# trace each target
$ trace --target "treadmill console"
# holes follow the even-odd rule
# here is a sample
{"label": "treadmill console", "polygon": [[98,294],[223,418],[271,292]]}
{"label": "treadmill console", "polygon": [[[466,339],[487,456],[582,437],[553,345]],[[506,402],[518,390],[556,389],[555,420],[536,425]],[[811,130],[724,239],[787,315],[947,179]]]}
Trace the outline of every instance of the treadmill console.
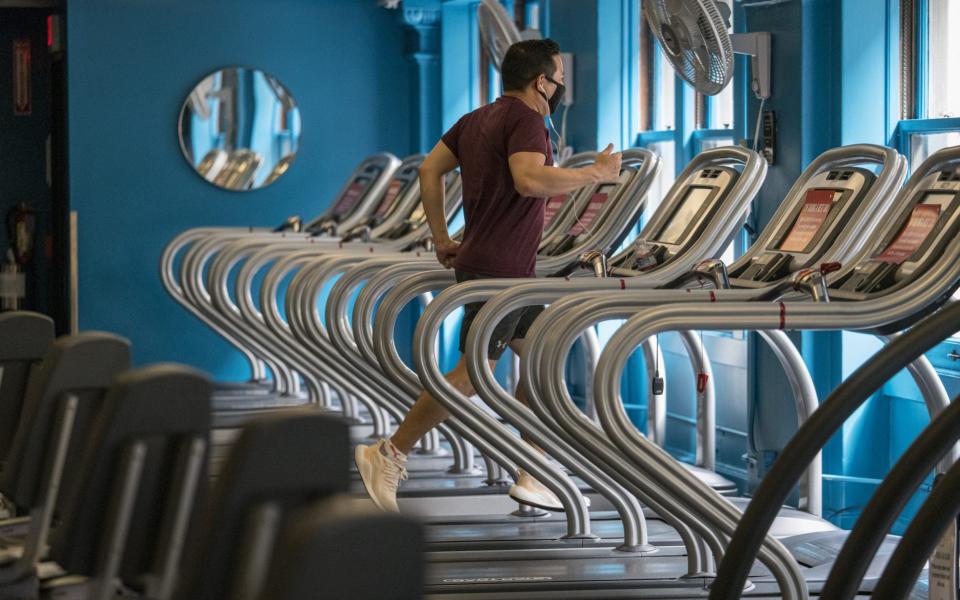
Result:
{"label": "treadmill console", "polygon": [[[422,201],[417,203],[416,207],[407,218],[405,222],[407,225],[406,230],[409,231],[427,221]],[[445,190],[446,198],[449,199],[451,190],[454,186],[459,185],[459,177],[455,177],[451,173],[445,180]]]}
{"label": "treadmill console", "polygon": [[780,223],[774,225],[776,229],[768,244],[743,264],[738,264],[731,268],[730,277],[745,282],[771,283],[786,277],[792,272],[815,263],[833,243],[877,178],[871,171],[860,168],[846,168],[823,171],[811,178],[802,195],[803,199]]}
{"label": "treadmill console", "polygon": [[365,222],[359,224],[344,234],[342,241],[349,241],[364,237],[364,241],[368,241],[369,233],[371,229],[382,224],[398,204],[398,200],[405,195],[419,176],[418,164],[410,164],[394,173],[373,214],[367,218]]}
{"label": "treadmill console", "polygon": [[656,229],[653,235],[644,239],[638,239],[631,250],[618,266],[629,271],[641,272],[653,269],[663,264],[702,234],[711,216],[722,203],[727,193],[740,175],[736,170],[725,167],[713,167],[702,170],[688,182],[672,206],[661,206],[660,210],[670,210],[668,218]]}
{"label": "treadmill console", "polygon": [[[403,222],[394,227],[385,235],[386,239],[396,240],[407,235],[413,231],[421,227],[426,221],[426,217],[422,202],[419,198],[414,209]],[[449,174],[445,179],[445,203],[448,220],[458,208],[460,203],[459,196],[455,205],[451,205],[452,191],[460,186],[460,180],[458,172]]]}
{"label": "treadmill console", "polygon": [[851,272],[831,285],[832,289],[863,294],[881,292],[922,273],[942,253],[945,246],[957,236],[960,229],[960,172],[942,172],[930,175],[923,180],[908,209],[904,210],[895,221],[896,226],[891,228],[874,250],[870,259],[855,267]]}
{"label": "treadmill console", "polygon": [[320,235],[326,233],[334,233],[336,229],[336,224],[356,208],[369,191],[370,187],[377,181],[383,171],[383,167],[378,164],[368,164],[354,176],[348,185],[344,188],[327,216],[316,221],[309,226],[307,231],[315,235]]}
{"label": "treadmill console", "polygon": [[371,219],[376,224],[382,223],[394,207],[401,196],[418,177],[418,170],[414,167],[410,167],[393,178],[390,183]]}
{"label": "treadmill console", "polygon": [[[580,243],[583,236],[591,234],[599,223],[598,219],[608,205],[630,182],[635,172],[633,169],[625,168],[621,172],[617,182],[601,184],[595,187],[586,203],[575,212],[566,230],[556,234],[550,239],[541,244],[540,253],[550,255],[559,255],[572,249]],[[554,200],[550,199],[547,204]]]}

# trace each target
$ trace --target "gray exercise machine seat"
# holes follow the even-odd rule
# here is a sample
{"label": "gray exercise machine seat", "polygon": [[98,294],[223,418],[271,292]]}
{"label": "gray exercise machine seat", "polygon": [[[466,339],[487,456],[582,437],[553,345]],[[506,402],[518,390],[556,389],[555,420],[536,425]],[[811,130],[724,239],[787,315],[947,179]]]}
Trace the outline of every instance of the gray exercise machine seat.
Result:
{"label": "gray exercise machine seat", "polygon": [[17,311],[0,314],[0,372],[2,376],[0,380],[0,460],[7,454],[19,421],[27,382],[32,370],[36,368],[54,340],[54,323],[49,316],[27,311]]}
{"label": "gray exercise machine seat", "polygon": [[50,558],[71,575],[44,582],[43,587],[51,598],[81,586],[90,598],[115,597],[117,581],[152,598],[168,597],[177,575],[183,542],[199,489],[203,487],[212,385],[208,377],[194,369],[180,365],[160,364],[118,374],[96,411],[76,459],[69,467],[80,474],[64,486],[59,522],[50,536]]}
{"label": "gray exercise machine seat", "polygon": [[[0,489],[17,506],[26,508],[37,505],[44,493],[44,473],[50,459],[48,455],[61,401],[68,396],[75,396],[78,401],[75,427],[82,427],[88,420],[93,405],[99,404],[104,393],[116,375],[129,367],[130,345],[126,339],[107,333],[89,332],[57,339],[51,346],[40,367],[28,382],[19,423],[3,468]],[[75,437],[71,443],[71,450],[75,450],[78,444]]]}
{"label": "gray exercise machine seat", "polygon": [[[418,524],[409,519],[381,513],[371,514],[342,495],[348,489],[349,427],[344,421],[303,409],[254,420],[243,430],[201,518],[196,534],[187,546],[186,572],[175,597],[181,600],[232,598],[243,600],[276,600],[318,598],[349,598],[353,600],[412,600],[423,596],[423,534]],[[357,573],[375,573],[376,577],[356,578]]]}
{"label": "gray exercise machine seat", "polygon": [[50,556],[71,573],[90,573],[94,567],[98,542],[109,516],[104,509],[112,504],[122,476],[118,471],[124,453],[133,442],[143,440],[147,448],[146,468],[140,478],[133,518],[135,525],[128,534],[129,545],[124,551],[124,567],[135,566],[142,573],[150,562],[152,545],[145,541],[162,536],[163,512],[158,510],[165,504],[176,485],[171,485],[170,477],[181,458],[183,444],[199,438],[205,442],[209,435],[211,383],[203,373],[181,365],[161,364],[130,371],[117,376],[83,441],[83,449],[77,464],[82,476],[73,480],[73,485],[63,490],[62,523],[52,532]]}
{"label": "gray exercise machine seat", "polygon": [[255,551],[243,543],[249,539],[248,526],[264,505],[273,503],[287,509],[347,491],[349,482],[348,466],[350,461],[349,426],[342,421],[305,409],[264,417],[250,422],[241,433],[216,484],[187,545],[184,576],[175,597],[181,600],[211,599],[231,597],[233,574],[243,569],[245,555]]}

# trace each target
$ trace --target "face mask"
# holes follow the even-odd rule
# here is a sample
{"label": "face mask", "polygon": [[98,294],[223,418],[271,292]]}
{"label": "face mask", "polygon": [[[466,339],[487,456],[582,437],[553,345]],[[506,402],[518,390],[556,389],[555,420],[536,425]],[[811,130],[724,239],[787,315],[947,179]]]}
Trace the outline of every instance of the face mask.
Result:
{"label": "face mask", "polygon": [[544,91],[538,89],[538,91],[548,103],[550,114],[554,114],[561,103],[565,93],[565,86],[557,82],[548,76],[545,76],[547,80],[556,85],[556,89],[552,97],[548,98],[547,97]]}

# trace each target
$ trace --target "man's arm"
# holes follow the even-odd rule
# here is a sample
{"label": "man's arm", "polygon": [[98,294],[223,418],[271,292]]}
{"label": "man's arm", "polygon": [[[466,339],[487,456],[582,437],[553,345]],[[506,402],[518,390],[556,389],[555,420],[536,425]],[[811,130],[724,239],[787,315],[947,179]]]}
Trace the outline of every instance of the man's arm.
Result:
{"label": "man's arm", "polygon": [[598,154],[595,164],[583,168],[569,169],[546,166],[546,158],[544,154],[533,152],[519,152],[509,156],[509,165],[517,191],[523,196],[532,197],[550,197],[565,194],[593,183],[617,181],[621,165],[621,154],[612,152],[613,147],[611,143],[604,151]]}
{"label": "man's arm", "polygon": [[431,151],[421,165],[419,172],[421,199],[425,215],[431,231],[439,260],[445,267],[451,267],[458,245],[450,239],[445,211],[445,185],[444,178],[445,174],[455,169],[459,164],[457,158],[441,140]]}

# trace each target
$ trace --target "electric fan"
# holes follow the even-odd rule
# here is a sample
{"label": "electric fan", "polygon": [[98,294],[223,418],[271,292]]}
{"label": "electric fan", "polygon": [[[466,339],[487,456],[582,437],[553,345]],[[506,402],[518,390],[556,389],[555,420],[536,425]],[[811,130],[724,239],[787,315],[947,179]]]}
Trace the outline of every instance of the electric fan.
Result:
{"label": "electric fan", "polygon": [[715,95],[724,89],[731,79],[734,65],[733,53],[751,55],[751,88],[758,98],[764,100],[770,97],[770,33],[764,32],[729,34],[730,9],[726,3],[715,0],[643,0],[645,16],[665,55],[679,75],[699,92],[706,95]]}

